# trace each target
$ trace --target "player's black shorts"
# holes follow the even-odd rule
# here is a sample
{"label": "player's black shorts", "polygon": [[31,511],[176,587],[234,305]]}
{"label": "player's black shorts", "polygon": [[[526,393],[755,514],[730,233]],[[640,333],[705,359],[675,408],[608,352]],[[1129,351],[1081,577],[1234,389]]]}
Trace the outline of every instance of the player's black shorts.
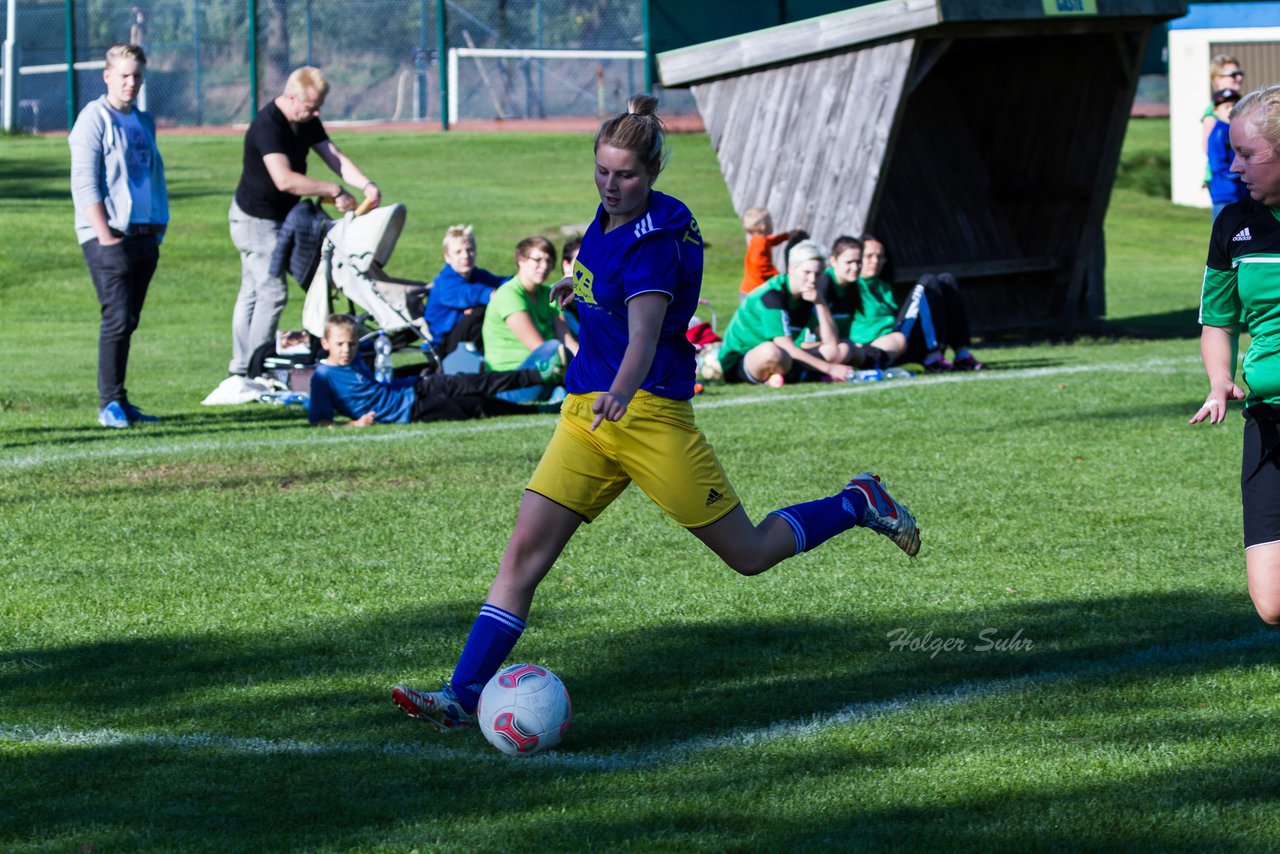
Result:
{"label": "player's black shorts", "polygon": [[1255,404],[1244,411],[1245,423],[1242,457],[1241,486],[1245,548],[1280,541],[1280,407],[1267,404]]}
{"label": "player's black shorts", "polygon": [[750,375],[745,368],[745,354],[733,354],[726,358],[723,354],[720,359],[723,374],[723,378],[726,383],[743,383],[760,384],[760,382]]}
{"label": "player's black shorts", "polygon": [[[728,360],[721,360],[724,381],[729,384],[740,383],[748,383],[762,386],[763,382],[750,375],[745,366],[745,354],[738,354]],[[793,360],[792,366],[784,378],[786,383],[793,383],[800,382],[808,378],[810,374],[809,368],[801,363]]]}

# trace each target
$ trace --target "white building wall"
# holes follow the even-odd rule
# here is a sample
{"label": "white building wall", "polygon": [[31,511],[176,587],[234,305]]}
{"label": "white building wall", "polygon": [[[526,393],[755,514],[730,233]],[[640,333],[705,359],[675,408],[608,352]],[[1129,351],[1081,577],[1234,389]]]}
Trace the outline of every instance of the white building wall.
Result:
{"label": "white building wall", "polygon": [[1169,34],[1169,69],[1171,194],[1173,203],[1205,208],[1212,207],[1209,195],[1203,184],[1206,166],[1201,119],[1209,102],[1211,43],[1280,41],[1280,27],[1191,29],[1170,29]]}

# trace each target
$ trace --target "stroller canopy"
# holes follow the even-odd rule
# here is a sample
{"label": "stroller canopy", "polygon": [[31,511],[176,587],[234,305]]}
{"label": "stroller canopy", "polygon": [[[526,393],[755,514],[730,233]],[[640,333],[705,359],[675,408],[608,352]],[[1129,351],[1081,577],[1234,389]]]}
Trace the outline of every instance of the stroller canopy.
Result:
{"label": "stroller canopy", "polygon": [[313,335],[322,336],[335,292],[341,294],[368,313],[380,329],[389,334],[411,329],[420,339],[430,340],[422,314],[422,300],[430,287],[428,283],[392,278],[383,271],[402,232],[406,216],[405,205],[395,204],[375,209],[359,217],[350,212],[333,226],[326,235],[321,254],[321,261],[308,287],[303,313],[303,327]]}

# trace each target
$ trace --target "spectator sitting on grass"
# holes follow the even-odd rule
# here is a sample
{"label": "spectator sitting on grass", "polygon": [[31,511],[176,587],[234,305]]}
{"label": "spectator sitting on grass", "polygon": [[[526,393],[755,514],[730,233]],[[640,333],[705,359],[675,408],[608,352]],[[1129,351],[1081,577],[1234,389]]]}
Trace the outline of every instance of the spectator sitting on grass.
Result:
{"label": "spectator sitting on grass", "polygon": [[[862,236],[862,264],[857,288],[849,291],[850,298],[856,295],[856,305],[842,305],[841,311],[852,311],[851,335],[868,355],[879,349],[885,357],[876,364],[867,358],[864,366],[884,368],[908,362],[920,362],[927,373],[982,370],[985,366],[969,349],[971,341],[967,313],[957,280],[949,273],[922,275],[901,306],[894,299],[888,270],[889,258],[884,243],[870,233]],[[838,281],[841,277],[841,267],[833,258],[833,272]],[[949,346],[955,353],[954,363],[945,359],[945,351]],[[841,246],[849,238],[839,238],[835,245]]]}
{"label": "spectator sitting on grass", "polygon": [[484,311],[496,287],[504,282],[504,278],[475,265],[476,245],[473,228],[470,224],[450,226],[443,237],[444,265],[434,278],[424,316],[440,357],[448,356],[462,342],[480,343]]}
{"label": "spectator sitting on grass", "polygon": [[[812,240],[803,240],[791,247],[787,255],[788,272],[773,277],[749,294],[740,305],[727,327],[719,354],[725,382],[778,383],[827,376],[840,381],[846,380],[855,372],[844,361],[848,354],[841,345],[831,312],[817,284],[825,265],[825,250]],[[818,340],[805,340],[816,331]]]}
{"label": "spectator sitting on grass", "polygon": [[[545,283],[556,260],[556,252],[552,243],[544,237],[534,236],[523,239],[516,247],[515,258],[518,273],[494,291],[485,313],[483,324],[483,340],[486,364],[493,370],[515,370],[533,367],[538,362],[553,358],[562,344],[572,353],[577,352],[577,342],[559,308],[551,302],[551,288]],[[550,397],[553,386],[500,393],[499,397],[515,402],[527,402]]]}
{"label": "spectator sitting on grass", "polygon": [[[582,244],[582,237],[575,235],[567,240],[563,245],[561,252],[561,259],[562,277],[572,279],[574,275],[576,259]],[[564,316],[572,333],[577,336],[579,332],[580,319],[576,300],[570,300],[563,308]]]}
{"label": "spectator sitting on grass", "polygon": [[[457,420],[509,414],[526,414],[542,410],[496,398],[500,392],[563,381],[565,364],[558,354],[535,369],[474,374],[425,373],[387,383],[378,382],[364,361],[358,357],[359,341],[356,321],[351,315],[337,314],[328,318],[322,345],[329,355],[318,364],[312,379],[307,409],[311,425],[364,427],[376,423],[400,423]],[[335,415],[345,416],[349,421],[335,422]]]}

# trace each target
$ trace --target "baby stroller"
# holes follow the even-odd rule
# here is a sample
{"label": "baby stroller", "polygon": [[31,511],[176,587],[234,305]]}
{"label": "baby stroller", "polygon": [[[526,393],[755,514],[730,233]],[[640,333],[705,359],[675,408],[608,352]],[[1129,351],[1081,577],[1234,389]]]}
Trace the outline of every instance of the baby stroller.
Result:
{"label": "baby stroller", "polygon": [[309,282],[305,284],[306,294],[302,316],[304,329],[318,340],[324,333],[325,321],[332,312],[335,295],[342,294],[351,305],[351,313],[364,323],[367,333],[361,340],[371,339],[378,331],[385,332],[397,349],[419,343],[430,361],[434,355],[431,336],[421,314],[431,283],[394,278],[383,270],[403,230],[406,214],[404,204],[393,204],[365,212],[361,208],[346,214],[330,228],[321,245],[319,262]]}

